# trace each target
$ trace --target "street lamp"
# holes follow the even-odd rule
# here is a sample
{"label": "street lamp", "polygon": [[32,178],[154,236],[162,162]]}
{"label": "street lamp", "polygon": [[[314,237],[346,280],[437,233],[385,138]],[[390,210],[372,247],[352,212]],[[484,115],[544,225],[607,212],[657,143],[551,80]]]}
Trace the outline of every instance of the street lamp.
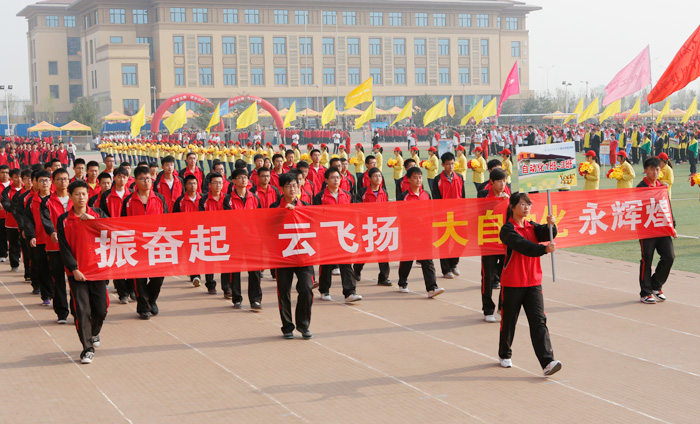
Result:
{"label": "street lamp", "polygon": [[152,94],[152,114],[155,114],[156,106],[156,86],[154,85],[155,86],[151,86]]}
{"label": "street lamp", "polygon": [[549,95],[549,70],[555,67],[556,67],[556,65],[553,65],[549,66],[539,66],[540,69],[546,69],[546,73],[547,83],[546,85],[547,89],[547,95]]}
{"label": "street lamp", "polygon": [[565,88],[565,101],[564,110],[565,112],[568,111],[568,87],[572,85],[572,83],[570,82],[562,81],[562,84]]}
{"label": "street lamp", "polygon": [[0,85],[0,90],[4,90],[5,92],[6,113],[7,115],[7,131],[6,135],[12,135],[10,124],[9,100],[7,91],[12,90],[13,86],[11,85]]}
{"label": "street lamp", "polygon": [[580,81],[580,83],[584,83],[586,84],[585,99],[587,103],[588,101],[588,91],[589,81]]}
{"label": "street lamp", "polygon": [[465,83],[460,83],[460,84],[462,87],[462,106],[465,111],[466,111],[466,104],[465,87],[469,84]]}

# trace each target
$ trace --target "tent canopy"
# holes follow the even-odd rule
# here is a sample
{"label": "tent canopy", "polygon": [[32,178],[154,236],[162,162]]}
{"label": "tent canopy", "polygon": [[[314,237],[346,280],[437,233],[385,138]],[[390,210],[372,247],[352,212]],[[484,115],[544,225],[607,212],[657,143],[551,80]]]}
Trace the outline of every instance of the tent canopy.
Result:
{"label": "tent canopy", "polygon": [[552,113],[544,116],[542,119],[552,119],[550,120],[559,119],[564,119],[569,116],[573,114],[571,113],[565,113],[560,111],[556,111]]}
{"label": "tent canopy", "polygon": [[43,121],[38,124],[32,127],[31,127],[26,131],[31,132],[37,132],[58,131],[56,132],[61,131],[61,129],[45,121]]}
{"label": "tent canopy", "polygon": [[115,111],[113,111],[113,112],[103,117],[102,119],[106,121],[129,121],[130,117],[122,113]]}
{"label": "tent canopy", "polygon": [[312,117],[321,116],[321,113],[308,108],[305,109],[299,112],[297,112],[297,116],[300,117],[305,117],[307,116]]}
{"label": "tent canopy", "polygon": [[69,123],[61,127],[60,130],[65,131],[92,131],[92,128],[86,125],[80,123],[74,120]]}

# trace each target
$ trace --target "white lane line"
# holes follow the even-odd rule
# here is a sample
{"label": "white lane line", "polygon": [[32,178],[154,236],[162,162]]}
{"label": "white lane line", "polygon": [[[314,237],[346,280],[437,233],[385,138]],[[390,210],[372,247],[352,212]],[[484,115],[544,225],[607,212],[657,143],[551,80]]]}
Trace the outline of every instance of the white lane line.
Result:
{"label": "white lane line", "polygon": [[63,348],[55,339],[33,315],[29,310],[15,295],[9,288],[4,281],[0,280],[0,283],[14,299],[24,310],[35,323],[49,338],[54,344],[92,384],[105,399],[122,417],[127,422],[133,424],[133,423],[125,414],[99,386],[91,377],[88,373],[85,372],[85,367],[75,361]]}

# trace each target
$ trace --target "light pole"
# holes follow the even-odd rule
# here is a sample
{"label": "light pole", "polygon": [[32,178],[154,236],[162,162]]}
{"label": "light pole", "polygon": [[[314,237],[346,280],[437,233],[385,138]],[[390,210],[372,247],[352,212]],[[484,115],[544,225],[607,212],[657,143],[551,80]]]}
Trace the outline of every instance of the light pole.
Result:
{"label": "light pole", "polygon": [[12,133],[10,123],[10,116],[9,105],[8,90],[12,90],[13,86],[11,85],[3,86],[5,85],[0,85],[0,90],[4,90],[5,92],[6,113],[7,117],[7,131],[6,136],[12,135]]}
{"label": "light pole", "polygon": [[460,84],[462,87],[462,106],[465,111],[466,111],[466,104],[465,87],[469,84],[465,83],[460,83]]}
{"label": "light pole", "polygon": [[152,114],[155,114],[156,106],[156,86],[151,86],[152,94]]}
{"label": "light pole", "polygon": [[588,91],[589,81],[580,81],[580,83],[585,83],[586,85],[585,98],[586,104],[588,101]]}
{"label": "light pole", "polygon": [[568,87],[572,85],[572,82],[562,81],[562,84],[565,88],[565,101],[564,110],[565,112],[568,111]]}
{"label": "light pole", "polygon": [[539,66],[540,69],[545,69],[546,71],[546,76],[547,80],[546,83],[547,91],[547,95],[549,95],[549,70],[555,67],[556,67],[556,65],[552,65],[550,66]]}

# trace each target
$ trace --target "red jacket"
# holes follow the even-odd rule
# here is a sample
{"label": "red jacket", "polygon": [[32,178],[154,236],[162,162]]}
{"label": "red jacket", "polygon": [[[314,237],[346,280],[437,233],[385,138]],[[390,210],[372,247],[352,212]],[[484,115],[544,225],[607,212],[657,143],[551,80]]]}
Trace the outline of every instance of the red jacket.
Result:
{"label": "red jacket", "polygon": [[[542,225],[529,221],[525,221],[524,226],[519,226],[511,217],[503,226],[500,231],[500,239],[507,248],[501,278],[501,284],[506,287],[528,287],[542,285],[542,271],[539,257],[546,253],[546,246],[539,243],[549,240],[549,230],[546,224]],[[556,225],[553,229],[554,236],[556,236]]]}
{"label": "red jacket", "polygon": [[1,153],[0,156],[0,165],[8,165],[8,157],[7,153]]}
{"label": "red jacket", "polygon": [[419,195],[414,194],[410,189],[402,193],[399,200],[408,201],[426,200],[430,200],[431,198],[429,194],[421,188],[420,191]]}
{"label": "red jacket", "polygon": [[4,210],[6,213],[6,220],[5,224],[6,228],[18,229],[18,224],[13,214],[12,209],[12,200],[15,195],[23,193],[27,190],[22,186],[18,189],[11,185],[4,189],[1,196],[1,200]]}
{"label": "red jacket", "polygon": [[313,205],[327,205],[344,204],[348,204],[353,203],[353,199],[351,194],[345,190],[339,189],[338,192],[338,196],[337,200],[330,192],[327,187],[320,193],[315,196],[313,200]]}
{"label": "red jacket", "polygon": [[275,187],[269,184],[267,190],[263,190],[261,187],[256,187],[255,193],[260,201],[262,208],[269,208],[271,204],[275,203],[279,199],[281,195],[280,191]]}
{"label": "red jacket", "polygon": [[464,182],[461,175],[453,172],[451,181],[444,172],[441,172],[438,177],[433,180],[433,187],[430,188],[434,199],[456,199],[465,198]]}
{"label": "red jacket", "polygon": [[[61,255],[64,267],[67,275],[72,276],[74,271],[78,268],[78,264],[73,253],[74,249],[81,244],[75,227],[80,221],[80,217],[75,214],[72,208],[68,211],[57,218],[56,231],[58,236]],[[97,218],[104,218],[105,216],[101,211],[88,207],[86,213]]]}
{"label": "red jacket", "polygon": [[313,183],[313,190],[314,188],[313,196],[319,193],[323,184],[325,180],[325,174],[326,168],[320,165],[318,170],[314,169],[313,165],[309,165],[309,172],[307,176]]}
{"label": "red jacket", "polygon": [[47,242],[47,235],[44,229],[41,219],[40,206],[43,199],[37,194],[32,195],[26,206],[27,217],[25,230],[28,241],[35,237],[37,245],[45,245]]}
{"label": "red jacket", "polygon": [[229,203],[230,209],[236,210],[245,209],[254,209],[261,208],[261,203],[258,197],[253,193],[249,190],[246,190],[246,195],[244,199],[241,199],[234,188],[229,196]]}
{"label": "red jacket", "polygon": [[172,189],[168,186],[167,182],[163,177],[159,178],[154,186],[155,191],[163,196],[168,207],[168,210],[173,210],[174,203],[177,198],[184,194],[184,183],[182,179],[176,176],[173,176],[173,184]]}
{"label": "red jacket", "polygon": [[226,210],[230,209],[230,203],[227,195],[221,192],[218,201],[210,197],[209,194],[204,194],[199,201],[198,211],[213,211]]}
{"label": "red jacket", "polygon": [[60,160],[61,164],[66,165],[68,164],[68,152],[66,149],[60,150],[59,148],[56,153],[59,160]]}
{"label": "red jacket", "polygon": [[371,186],[370,186],[360,189],[362,190],[358,193],[358,197],[363,203],[384,202],[388,202],[388,197],[387,193],[380,185],[379,191],[376,193],[371,190]]}
{"label": "red jacket", "polygon": [[167,205],[165,202],[164,198],[153,190],[151,190],[146,205],[143,204],[140,199],[137,192],[134,192],[124,198],[121,214],[122,217],[132,216],[153,215],[163,214],[168,212]]}
{"label": "red jacket", "polygon": [[59,251],[59,244],[52,241],[51,236],[56,231],[57,219],[63,214],[72,209],[73,205],[71,200],[69,198],[66,208],[64,209],[63,205],[56,194],[52,192],[52,194],[42,199],[40,207],[41,218],[43,227],[47,235],[46,247],[46,251]]}
{"label": "red jacket", "polygon": [[104,193],[100,200],[99,207],[102,211],[108,217],[120,217],[124,199],[132,193],[126,186],[123,199],[119,197],[116,192],[113,188]]}
{"label": "red jacket", "polygon": [[186,176],[190,175],[194,175],[196,178],[198,182],[198,190],[201,194],[203,179],[204,181],[204,175],[202,171],[202,170],[195,166],[195,171],[193,172],[189,170],[189,168],[185,169],[182,175],[183,181]]}
{"label": "red jacket", "polygon": [[93,189],[90,185],[90,183],[88,183],[88,198],[91,198],[101,192],[101,188],[98,182],[96,182],[95,186]]}
{"label": "red jacket", "polygon": [[198,193],[195,193],[195,199],[191,199],[187,193],[185,193],[177,199],[174,203],[173,210],[172,212],[176,213],[181,212],[194,212],[199,211],[199,203],[202,196]]}
{"label": "red jacket", "polygon": [[[0,184],[0,193],[6,188],[12,185],[11,180],[8,180],[7,184],[6,185],[2,184]],[[0,210],[0,219],[6,219],[7,214],[6,210],[2,209],[4,210]]]}

